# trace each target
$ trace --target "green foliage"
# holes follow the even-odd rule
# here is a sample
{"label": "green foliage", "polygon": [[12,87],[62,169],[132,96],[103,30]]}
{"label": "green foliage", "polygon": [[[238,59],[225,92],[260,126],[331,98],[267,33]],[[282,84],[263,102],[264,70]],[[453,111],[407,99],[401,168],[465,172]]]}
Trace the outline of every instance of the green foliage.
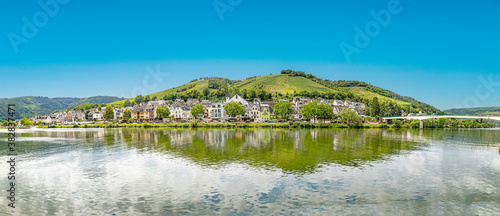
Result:
{"label": "green foliage", "polygon": [[373,97],[372,102],[371,100],[370,115],[373,116],[380,116],[380,105],[378,99],[378,97]]}
{"label": "green foliage", "polygon": [[124,107],[128,107],[133,105],[132,104],[129,99],[126,99],[124,103]]}
{"label": "green foliage", "polygon": [[325,119],[329,119],[333,118],[333,108],[328,104],[323,103],[319,103],[319,101],[313,101],[303,106],[303,108],[301,111],[301,113],[307,120],[320,118]]}
{"label": "green foliage", "polygon": [[197,104],[191,108],[191,114],[194,118],[198,118],[199,117],[205,113],[205,109],[202,104]]}
{"label": "green foliage", "polygon": [[114,114],[113,109],[111,105],[110,105],[106,106],[103,116],[104,118],[105,119],[109,121],[109,120],[113,120],[114,118]]}
{"label": "green foliage", "polygon": [[129,120],[131,119],[132,115],[131,110],[128,108],[126,108],[123,113],[123,119],[128,121]]}
{"label": "green foliage", "polygon": [[331,105],[323,103],[321,103],[318,105],[318,109],[317,116],[325,120],[326,119],[332,119],[334,115],[333,111],[333,107]]}
{"label": "green foliage", "polygon": [[99,96],[86,98],[52,98],[42,97],[24,96],[26,97],[6,98],[0,98],[0,121],[7,120],[8,112],[7,108],[7,104],[16,104],[15,108],[16,112],[14,118],[16,119],[20,119],[23,117],[29,118],[33,117],[37,115],[46,115],[50,114],[56,110],[63,111],[69,106],[77,108],[81,108],[81,104],[99,102],[112,102],[122,100],[123,98],[103,96]]}
{"label": "green foliage", "polygon": [[210,95],[210,90],[208,88],[204,88],[203,90],[203,94],[206,98],[207,97]]}
{"label": "green foliage", "polygon": [[279,118],[288,120],[291,114],[293,114],[294,110],[294,109],[291,103],[287,102],[280,102],[276,104],[273,106],[274,114]]}
{"label": "green foliage", "polygon": [[476,108],[464,108],[458,109],[458,108],[446,110],[444,112],[451,114],[464,115],[495,115],[499,116],[500,114],[500,107],[480,107]]}
{"label": "green foliage", "polygon": [[190,122],[189,125],[191,127],[196,127],[197,125],[197,121],[194,121],[194,120]]}
{"label": "green foliage", "polygon": [[144,97],[141,95],[137,95],[134,100],[136,104],[139,104],[143,102],[144,101]]}
{"label": "green foliage", "polygon": [[21,124],[25,126],[29,126],[33,125],[33,122],[32,122],[25,117],[24,116],[21,120]]}
{"label": "green foliage", "polygon": [[160,106],[156,108],[156,112],[158,119],[162,119],[167,118],[170,116],[171,112],[167,106]]}
{"label": "green foliage", "polygon": [[362,119],[361,118],[354,110],[348,108],[344,108],[339,114],[340,119],[343,121],[348,123],[349,124],[358,124],[360,123]]}
{"label": "green foliage", "polygon": [[302,110],[300,110],[301,115],[307,120],[309,120],[313,118],[316,118],[317,114],[317,111],[318,101],[314,101],[309,103],[305,105],[304,105]]}
{"label": "green foliage", "polygon": [[401,128],[403,124],[404,123],[400,120],[394,120],[393,123],[394,127],[399,128]]}
{"label": "green foliage", "polygon": [[227,115],[231,117],[235,117],[239,115],[243,116],[245,113],[245,108],[239,103],[232,101],[225,105],[224,109]]}
{"label": "green foliage", "polygon": [[221,88],[228,89],[226,88],[234,82],[226,78],[212,77],[208,82],[208,88],[215,89],[223,89]]}

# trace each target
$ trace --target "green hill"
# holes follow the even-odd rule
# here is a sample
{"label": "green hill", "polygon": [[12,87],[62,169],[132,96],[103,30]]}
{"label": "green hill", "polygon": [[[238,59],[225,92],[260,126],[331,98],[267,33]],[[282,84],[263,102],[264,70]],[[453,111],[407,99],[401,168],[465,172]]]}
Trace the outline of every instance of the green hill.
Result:
{"label": "green hill", "polygon": [[500,116],[500,107],[479,107],[477,108],[467,108],[453,109],[445,110],[444,112],[451,114],[466,115],[480,115],[485,116],[489,115],[494,116]]}
{"label": "green hill", "polygon": [[[225,96],[227,90],[232,95],[237,94],[243,94],[252,90],[259,91],[264,90],[270,92],[273,96],[290,98],[293,96],[316,97],[331,99],[349,99],[369,103],[373,97],[378,97],[379,101],[388,103],[393,102],[397,104],[401,107],[412,107],[412,111],[417,110],[428,113],[444,113],[436,108],[416,100],[410,97],[402,96],[389,90],[383,89],[361,81],[332,81],[319,78],[313,75],[302,72],[297,72],[290,70],[283,70],[281,74],[253,77],[249,77],[242,80],[231,80],[224,78],[217,77],[209,78],[203,78],[203,80],[194,80],[189,83],[176,87],[147,95],[151,98],[170,100],[176,98],[202,98],[214,100],[222,100]],[[111,104],[117,106],[123,106],[124,101],[118,101]],[[134,102],[133,98],[128,100]]]}
{"label": "green hill", "polygon": [[294,76],[290,76],[282,74],[273,75],[263,76],[242,81],[238,82],[234,84],[233,88],[244,89],[251,89],[251,88],[268,90],[273,93],[279,92],[283,94],[303,91],[307,91],[311,92],[315,91],[322,92],[328,92],[333,90],[322,85],[303,77]]}
{"label": "green hill", "polygon": [[36,115],[46,115],[56,110],[65,110],[69,106],[73,107],[85,103],[98,103],[100,104],[114,102],[119,100],[123,100],[124,98],[115,97],[111,96],[97,96],[85,98],[71,98],[67,97],[63,98],[54,98],[31,96],[24,96],[26,97],[4,98],[0,98],[0,121],[5,121],[7,118],[7,104],[15,104],[15,108],[16,112],[15,118],[18,119],[25,117],[30,118]]}

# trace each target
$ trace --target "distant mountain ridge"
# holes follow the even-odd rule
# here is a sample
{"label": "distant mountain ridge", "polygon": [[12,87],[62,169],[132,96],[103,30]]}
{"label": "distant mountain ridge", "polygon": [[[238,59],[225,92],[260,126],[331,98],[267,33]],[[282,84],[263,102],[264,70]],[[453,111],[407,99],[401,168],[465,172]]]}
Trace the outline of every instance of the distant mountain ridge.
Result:
{"label": "distant mountain ridge", "polygon": [[116,101],[123,100],[124,98],[117,97],[111,96],[96,96],[84,98],[60,97],[52,98],[37,96],[23,96],[25,97],[4,98],[0,98],[0,121],[5,121],[7,118],[7,104],[15,104],[15,108],[16,112],[15,117],[17,119],[24,117],[28,118],[33,117],[36,115],[46,115],[56,110],[65,110],[69,106],[75,107],[76,106],[85,103],[99,103],[99,104],[115,102]]}
{"label": "distant mountain ridge", "polygon": [[480,107],[476,108],[456,108],[443,111],[450,114],[469,115],[476,115],[485,116],[489,115],[494,116],[500,116],[500,107]]}

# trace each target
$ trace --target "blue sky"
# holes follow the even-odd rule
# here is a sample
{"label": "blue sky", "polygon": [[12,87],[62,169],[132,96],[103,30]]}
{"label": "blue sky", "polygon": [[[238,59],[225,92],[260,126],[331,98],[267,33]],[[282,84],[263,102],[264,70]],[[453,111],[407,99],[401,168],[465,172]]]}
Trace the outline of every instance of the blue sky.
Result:
{"label": "blue sky", "polygon": [[[0,72],[3,89],[0,97],[12,97],[29,95],[55,97],[83,97],[99,95],[132,96],[141,89],[151,93],[179,85],[201,76],[221,76],[235,79],[278,72],[282,69],[302,70],[327,79],[361,80],[428,103],[442,109],[467,106],[500,106],[499,50],[500,46],[500,0],[439,2],[422,0],[352,1],[345,0],[291,1],[234,0],[200,1],[125,1],[115,2],[66,0],[40,1],[49,3],[48,11],[36,1],[19,1],[7,0],[0,2],[1,35],[0,46]],[[157,68],[168,75],[159,80],[150,80],[146,87],[143,82],[149,73],[146,67]],[[347,55],[341,48],[341,44],[349,44],[357,51]],[[370,40],[356,45],[355,40],[361,38],[354,28],[358,29]],[[372,11],[377,14],[390,14],[390,21],[384,15],[381,22],[372,15]],[[219,11],[213,5],[218,5]]]}

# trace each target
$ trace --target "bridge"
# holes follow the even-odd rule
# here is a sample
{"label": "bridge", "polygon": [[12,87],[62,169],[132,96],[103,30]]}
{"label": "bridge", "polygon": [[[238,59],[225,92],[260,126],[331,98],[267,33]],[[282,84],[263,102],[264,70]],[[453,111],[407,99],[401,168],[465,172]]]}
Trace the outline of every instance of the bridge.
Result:
{"label": "bridge", "polygon": [[385,121],[388,120],[404,119],[409,120],[420,120],[420,129],[423,129],[423,120],[428,119],[438,119],[442,118],[461,119],[480,119],[493,120],[500,121],[500,116],[478,116],[458,115],[420,115],[416,116],[391,116],[381,117],[381,119]]}

